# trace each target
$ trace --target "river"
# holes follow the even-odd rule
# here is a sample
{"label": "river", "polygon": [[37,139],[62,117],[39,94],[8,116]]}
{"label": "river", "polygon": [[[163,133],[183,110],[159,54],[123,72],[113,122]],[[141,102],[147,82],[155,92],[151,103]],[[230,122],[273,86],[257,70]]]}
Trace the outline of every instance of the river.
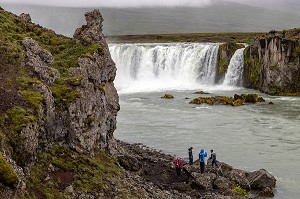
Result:
{"label": "river", "polygon": [[[178,43],[176,44],[109,44],[110,50],[118,69],[117,76],[115,83],[119,93],[121,109],[117,117],[118,122],[115,137],[121,140],[131,143],[141,143],[169,154],[179,155],[184,158],[188,157],[188,149],[191,145],[194,149],[194,157],[202,147],[207,151],[214,149],[219,160],[238,168],[250,171],[264,168],[273,174],[278,179],[274,199],[295,199],[300,197],[300,175],[299,171],[300,159],[300,98],[294,97],[272,97],[254,90],[247,89],[228,84],[228,82],[240,82],[238,77],[242,72],[241,67],[236,67],[238,61],[232,60],[234,67],[229,66],[227,77],[236,81],[224,80],[224,84],[216,85],[211,79],[215,73],[215,66],[218,44],[186,44]],[[237,107],[225,106],[193,105],[188,102],[198,96],[193,92],[201,90],[211,93],[205,96],[225,95],[230,96],[243,93],[257,93],[268,102]],[[166,93],[174,94],[174,99],[170,100],[160,98]],[[239,53],[236,57],[242,61]],[[275,105],[269,105],[270,100]],[[235,67],[236,71],[232,71]]]}

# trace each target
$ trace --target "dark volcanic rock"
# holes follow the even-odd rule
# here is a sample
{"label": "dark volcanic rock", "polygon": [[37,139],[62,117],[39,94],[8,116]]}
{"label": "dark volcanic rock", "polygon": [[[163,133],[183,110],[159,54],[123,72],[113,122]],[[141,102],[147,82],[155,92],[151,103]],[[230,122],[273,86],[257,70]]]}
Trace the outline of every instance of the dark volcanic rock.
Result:
{"label": "dark volcanic rock", "polygon": [[31,16],[29,14],[23,13],[18,16],[28,22],[31,22]]}
{"label": "dark volcanic rock", "polygon": [[249,176],[246,178],[249,180],[251,188],[254,189],[262,190],[265,188],[269,188],[272,190],[276,185],[276,181],[275,177],[268,172],[264,169],[260,169],[260,170],[249,173]]}

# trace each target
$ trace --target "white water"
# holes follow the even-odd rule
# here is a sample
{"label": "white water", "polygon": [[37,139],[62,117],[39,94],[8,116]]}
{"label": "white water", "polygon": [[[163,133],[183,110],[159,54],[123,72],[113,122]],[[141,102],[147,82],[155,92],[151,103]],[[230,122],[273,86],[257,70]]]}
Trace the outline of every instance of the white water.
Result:
{"label": "white water", "polygon": [[[121,109],[118,115],[118,127],[115,134],[116,138],[132,143],[143,143],[150,147],[183,157],[187,157],[187,150],[190,146],[194,147],[196,153],[202,148],[208,150],[213,149],[217,151],[219,160],[230,164],[235,167],[250,171],[264,168],[271,172],[278,180],[274,199],[297,199],[300,194],[299,186],[300,182],[299,166],[300,162],[300,136],[299,132],[300,126],[300,99],[287,97],[272,97],[262,94],[257,91],[235,87],[241,84],[242,64],[242,49],[237,51],[230,62],[223,85],[214,85],[218,44],[122,44],[118,45],[112,44],[110,50],[118,69],[115,82],[120,96]],[[222,95],[231,96],[243,93],[259,93],[268,101],[273,101],[274,105],[263,103],[238,107],[198,105],[189,104],[190,99],[197,97],[194,92],[201,89],[210,92],[210,96]],[[167,92],[174,95],[174,100],[167,100],[159,98]]]}
{"label": "white water", "polygon": [[244,67],[244,52],[245,48],[241,48],[243,49],[238,49],[234,54],[230,61],[226,75],[224,80],[223,85],[228,86],[242,86],[242,76]]}
{"label": "white water", "polygon": [[149,91],[154,91],[174,89],[178,90],[195,89],[201,85],[214,85],[216,70],[217,56],[219,45],[217,44],[191,43],[173,43],[171,44],[113,44],[109,45],[111,55],[117,66],[117,77],[115,83],[120,93],[129,93]]}

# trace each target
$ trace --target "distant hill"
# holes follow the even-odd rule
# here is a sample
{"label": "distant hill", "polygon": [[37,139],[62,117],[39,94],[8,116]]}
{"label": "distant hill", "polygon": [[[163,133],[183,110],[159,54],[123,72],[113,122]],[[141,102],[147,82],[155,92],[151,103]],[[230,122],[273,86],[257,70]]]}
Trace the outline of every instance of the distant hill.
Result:
{"label": "distant hill", "polygon": [[[217,1],[213,5],[202,8],[181,7],[169,8],[104,8],[100,9],[104,17],[104,34],[109,35],[146,34],[165,33],[185,33],[208,32],[264,32],[273,29],[280,30],[300,27],[300,12],[289,12],[267,9],[266,6],[252,6],[231,2],[226,2]],[[62,34],[70,36],[72,35],[76,27],[83,23],[83,13],[91,9],[73,8],[61,8],[47,7],[4,5],[3,7],[16,13],[26,12],[31,14],[33,21],[40,24],[51,28]]]}

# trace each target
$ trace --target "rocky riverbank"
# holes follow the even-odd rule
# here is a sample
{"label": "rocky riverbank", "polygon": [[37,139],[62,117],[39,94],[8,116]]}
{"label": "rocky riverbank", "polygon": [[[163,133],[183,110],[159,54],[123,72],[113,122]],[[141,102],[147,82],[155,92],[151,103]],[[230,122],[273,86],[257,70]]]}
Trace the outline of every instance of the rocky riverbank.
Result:
{"label": "rocky riverbank", "polygon": [[205,174],[200,174],[199,161],[197,161],[191,166],[184,161],[183,173],[179,178],[176,174],[173,162],[175,157],[148,148],[140,144],[134,144],[132,145],[119,141],[118,146],[124,149],[125,153],[117,158],[122,167],[133,176],[137,175],[150,184],[152,186],[145,186],[146,189],[156,190],[151,197],[156,198],[158,194],[163,194],[164,198],[209,198],[214,199],[229,198],[255,198],[258,196],[273,196],[273,190],[276,185],[276,179],[264,169],[252,172],[242,171],[222,162],[218,162],[218,168],[211,168],[211,160],[208,160]]}

